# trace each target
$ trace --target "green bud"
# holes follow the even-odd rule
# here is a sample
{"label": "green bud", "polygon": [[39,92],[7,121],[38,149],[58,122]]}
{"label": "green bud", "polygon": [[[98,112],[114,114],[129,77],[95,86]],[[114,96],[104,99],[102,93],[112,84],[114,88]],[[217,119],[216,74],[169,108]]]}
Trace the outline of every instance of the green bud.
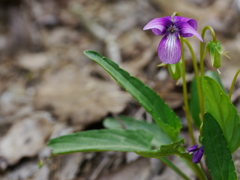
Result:
{"label": "green bud", "polygon": [[39,170],[40,169],[43,167],[44,164],[41,159],[38,163]]}
{"label": "green bud", "polygon": [[207,50],[208,51],[210,55],[211,61],[213,67],[217,68],[221,67],[222,57],[223,52],[222,49],[221,45],[219,41],[213,42],[215,41],[211,41],[209,42],[208,42],[206,46]]}
{"label": "green bud", "polygon": [[181,61],[177,62],[179,63],[173,64],[168,64],[168,70],[171,76],[174,80],[178,80],[181,76],[182,74]]}

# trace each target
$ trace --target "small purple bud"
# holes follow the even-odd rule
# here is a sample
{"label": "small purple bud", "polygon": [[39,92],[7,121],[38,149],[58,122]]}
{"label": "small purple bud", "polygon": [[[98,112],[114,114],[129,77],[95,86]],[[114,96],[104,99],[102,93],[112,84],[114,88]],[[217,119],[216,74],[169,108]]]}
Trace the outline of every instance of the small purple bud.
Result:
{"label": "small purple bud", "polygon": [[204,149],[203,146],[202,146],[198,148],[198,145],[195,145],[193,146],[188,149],[187,150],[188,153],[193,153],[192,160],[193,163],[199,163],[204,153]]}
{"label": "small purple bud", "polygon": [[193,152],[193,156],[192,161],[194,163],[199,163],[204,153],[204,148],[203,147],[204,146],[200,147],[197,151]]}
{"label": "small purple bud", "polygon": [[198,145],[195,145],[187,149],[187,151],[188,153],[193,152],[198,150]]}

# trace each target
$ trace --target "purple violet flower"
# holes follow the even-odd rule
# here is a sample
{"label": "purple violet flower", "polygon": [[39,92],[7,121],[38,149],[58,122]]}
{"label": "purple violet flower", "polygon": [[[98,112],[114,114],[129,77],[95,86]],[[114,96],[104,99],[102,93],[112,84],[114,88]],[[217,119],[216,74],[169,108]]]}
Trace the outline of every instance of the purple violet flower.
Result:
{"label": "purple violet flower", "polygon": [[181,47],[179,35],[182,37],[190,37],[194,35],[201,41],[203,41],[202,37],[199,34],[196,30],[197,30],[197,21],[193,19],[177,16],[168,16],[166,17],[153,19],[142,29],[145,30],[151,29],[154,34],[158,36],[163,35],[164,35],[158,47],[158,55],[161,61],[166,64],[174,64],[180,61],[181,57]]}
{"label": "purple violet flower", "polygon": [[192,162],[195,163],[199,163],[204,153],[204,149],[203,146],[202,146],[198,148],[198,145],[195,145],[193,146],[188,149],[187,150],[188,153],[193,153]]}

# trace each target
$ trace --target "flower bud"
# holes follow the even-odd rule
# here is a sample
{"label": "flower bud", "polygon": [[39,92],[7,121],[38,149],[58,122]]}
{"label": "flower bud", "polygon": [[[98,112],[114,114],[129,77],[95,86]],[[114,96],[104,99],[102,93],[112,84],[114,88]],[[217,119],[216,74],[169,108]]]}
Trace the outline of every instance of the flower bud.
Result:
{"label": "flower bud", "polygon": [[212,41],[208,42],[206,46],[207,50],[210,54],[211,62],[213,67],[218,68],[221,66],[222,59],[222,55],[223,53],[221,45],[219,41],[213,42],[215,41]]}
{"label": "flower bud", "polygon": [[193,163],[198,163],[200,162],[202,157],[204,153],[204,148],[203,146],[199,147],[197,146],[199,145],[195,145],[187,149],[188,154],[189,153],[193,153],[192,160]]}
{"label": "flower bud", "polygon": [[189,148],[187,150],[188,153],[196,151],[199,149],[198,146],[199,145],[195,145],[193,146],[192,146]]}
{"label": "flower bud", "polygon": [[200,162],[202,157],[204,153],[204,148],[202,145],[198,150],[193,152],[192,162],[195,163],[199,163]]}
{"label": "flower bud", "polygon": [[181,60],[180,62],[173,64],[168,64],[168,70],[171,76],[174,80],[178,80],[181,76],[182,75]]}

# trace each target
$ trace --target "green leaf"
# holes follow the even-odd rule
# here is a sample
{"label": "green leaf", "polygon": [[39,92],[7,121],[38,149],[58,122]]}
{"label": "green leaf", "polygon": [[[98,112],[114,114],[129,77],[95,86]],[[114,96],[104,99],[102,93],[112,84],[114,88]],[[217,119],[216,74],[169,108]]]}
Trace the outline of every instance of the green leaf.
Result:
{"label": "green leaf", "polygon": [[144,157],[152,158],[156,158],[163,157],[175,154],[176,155],[182,156],[186,156],[190,157],[189,156],[187,153],[183,153],[178,149],[183,146],[181,145],[184,144],[184,139],[179,139],[181,140],[172,143],[168,145],[163,145],[159,148],[161,149],[154,150],[144,151],[143,152],[137,151],[136,153]]}
{"label": "green leaf", "polygon": [[144,151],[142,152],[138,151],[134,152],[144,157],[151,158],[161,158],[167,156],[173,155],[177,155],[181,157],[184,161],[188,162],[187,163],[195,172],[196,173],[204,179],[205,179],[205,175],[201,173],[197,164],[191,163],[190,164],[192,158],[191,155],[190,155],[184,151],[183,152],[184,148],[183,149],[182,144],[184,144],[184,139],[179,139],[181,140],[172,143],[168,145],[162,145],[159,149],[155,150]]}
{"label": "green leaf", "polygon": [[77,133],[67,135],[52,139],[50,141],[48,145],[53,151],[53,154],[65,154],[77,152],[90,152],[111,151],[128,151],[132,152],[137,151],[147,151],[151,149],[151,145],[150,143],[152,139],[152,134],[149,133],[143,130],[133,130],[111,129],[105,129],[103,130],[94,130],[84,131]]}
{"label": "green leaf", "polygon": [[162,145],[169,144],[172,142],[170,138],[167,135],[160,127],[155,124],[151,123],[147,123],[147,122],[134,119],[134,118],[122,116],[119,116],[119,120],[120,120],[122,124],[121,124],[114,118],[109,117],[104,120],[103,124],[105,128],[114,129],[121,129],[123,124],[126,129],[134,130],[141,129],[142,129],[152,134],[153,136],[151,143],[154,147],[159,147]]}
{"label": "green leaf", "polygon": [[201,123],[200,116],[200,109],[198,93],[196,79],[196,78],[195,76],[191,83],[191,87],[190,90],[191,96],[189,104],[190,106],[190,112],[193,119],[193,121],[195,125],[199,130],[200,128]]}
{"label": "green leaf", "polygon": [[[195,76],[191,83],[191,87],[190,89],[191,93],[190,102],[189,101],[190,107],[190,112],[194,122],[195,126],[199,129],[201,124],[201,121],[199,116],[200,114],[200,107],[198,97],[198,93],[197,88],[196,79]],[[227,92],[223,85],[220,77],[218,73],[214,71],[207,71],[206,70],[205,75],[214,79],[221,87],[225,92]]]}
{"label": "green leaf", "polygon": [[[145,121],[136,120],[132,118],[128,117],[120,116],[119,119],[121,120],[121,124],[118,122],[113,118],[106,118],[104,121],[104,126],[107,128],[122,128],[122,124],[125,128],[130,129],[143,129],[153,134],[153,138],[151,144],[156,147],[164,146],[163,147],[163,151],[156,150],[145,152],[138,153],[141,155],[147,157],[154,157],[159,159],[169,166],[177,172],[185,179],[187,179],[186,176],[179,172],[174,165],[171,165],[171,162],[164,158],[165,155],[170,155],[172,155],[171,151],[172,152],[176,155],[180,156],[183,161],[188,164],[188,166],[192,168],[194,172],[198,174],[200,172],[201,174],[199,174],[204,179],[205,175],[203,173],[202,175],[201,171],[197,165],[198,164],[190,163],[192,158],[189,154],[185,153],[185,151],[183,147],[179,147],[184,143],[183,139],[170,145],[165,145],[171,143],[171,140],[166,135],[159,127],[154,124],[145,122]],[[165,154],[164,151],[168,152]]]}
{"label": "green leaf", "polygon": [[226,93],[227,91],[223,85],[220,77],[218,73],[214,71],[206,71],[205,74],[206,76],[210,77],[216,81],[221,87]]}
{"label": "green leaf", "polygon": [[235,170],[234,164],[232,160],[231,154],[229,148],[228,150],[228,145],[223,135],[223,133],[219,125],[212,115],[208,113],[207,112],[204,116],[203,131],[202,129],[203,136],[203,140],[204,152],[206,156],[206,162],[213,180],[237,180],[237,176]]}
{"label": "green leaf", "polygon": [[145,109],[153,118],[156,122],[168,135],[173,141],[177,140],[178,136],[181,126],[180,119],[176,115],[169,107],[160,97],[157,93],[147,86],[140,80],[134,77],[130,76],[130,74],[119,67],[116,63],[109,59],[96,52],[92,51],[84,51],[85,55],[96,62],[106,70],[115,80],[135,98]]}
{"label": "green leaf", "polygon": [[203,77],[202,80],[202,86],[205,100],[205,104],[206,112],[210,113],[217,121],[219,124],[223,132],[225,138],[228,144],[229,148],[232,154],[240,145],[240,119],[238,115],[238,111],[232,103],[228,96],[222,89],[218,83],[216,81],[209,77]]}

